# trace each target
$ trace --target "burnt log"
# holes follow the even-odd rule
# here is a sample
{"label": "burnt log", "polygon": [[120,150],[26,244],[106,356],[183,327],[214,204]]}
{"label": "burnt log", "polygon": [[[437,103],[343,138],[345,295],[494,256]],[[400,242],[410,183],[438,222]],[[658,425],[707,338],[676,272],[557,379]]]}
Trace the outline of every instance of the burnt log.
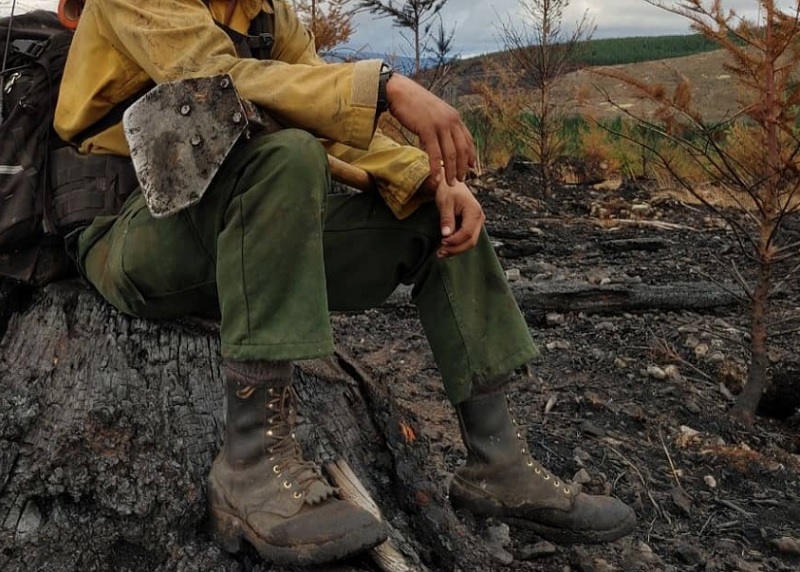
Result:
{"label": "burnt log", "polygon": [[737,305],[743,302],[742,297],[736,294],[737,287],[733,285],[721,285],[711,282],[675,282],[666,284],[652,285],[639,283],[596,285],[586,282],[568,281],[554,282],[530,282],[516,283],[511,287],[520,306],[527,311],[583,312],[588,313],[612,313],[646,311],[677,311],[681,310],[700,311]]}
{"label": "burnt log", "polygon": [[[207,532],[205,490],[207,473],[220,447],[224,428],[224,395],[216,324],[199,321],[150,322],[121,315],[81,282],[62,282],[36,290],[0,283],[0,569],[8,572],[57,571],[290,570],[262,563],[254,551],[232,556],[219,549]],[[296,378],[301,418],[297,433],[307,456],[324,463],[344,459],[382,510],[393,543],[411,570],[491,570],[483,541],[458,519],[447,501],[444,480],[426,465],[430,447],[413,411],[395,401],[352,360],[338,353],[333,359],[298,363]],[[366,554],[346,563],[315,568],[332,572],[376,570]]]}
{"label": "burnt log", "polygon": [[[722,285],[711,282],[678,282],[656,285],[638,283],[597,285],[586,282],[572,281],[520,281],[511,283],[512,292],[518,304],[526,313],[539,314],[546,312],[577,312],[607,314],[626,312],[691,310],[700,312],[722,307],[734,306],[743,302],[743,298],[735,293],[738,286],[732,284]],[[385,304],[399,306],[411,304],[411,288],[401,286],[389,298]]]}

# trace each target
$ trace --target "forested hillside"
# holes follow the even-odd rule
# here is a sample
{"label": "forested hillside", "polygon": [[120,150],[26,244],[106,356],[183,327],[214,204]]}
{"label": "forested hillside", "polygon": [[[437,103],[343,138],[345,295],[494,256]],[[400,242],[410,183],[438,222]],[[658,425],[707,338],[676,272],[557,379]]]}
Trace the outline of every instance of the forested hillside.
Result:
{"label": "forested hillside", "polygon": [[591,66],[602,65],[615,65],[657,60],[686,56],[719,49],[718,45],[699,35],[690,35],[616,38],[592,40],[582,43],[578,50],[578,64]]}

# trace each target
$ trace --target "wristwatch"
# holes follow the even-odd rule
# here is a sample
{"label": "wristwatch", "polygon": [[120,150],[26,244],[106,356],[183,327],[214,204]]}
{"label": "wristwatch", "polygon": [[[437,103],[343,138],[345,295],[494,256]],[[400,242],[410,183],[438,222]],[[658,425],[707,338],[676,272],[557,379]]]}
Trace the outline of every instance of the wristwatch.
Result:
{"label": "wristwatch", "polygon": [[393,68],[388,64],[384,62],[381,67],[379,77],[377,103],[376,107],[378,115],[388,110],[389,106],[388,98],[386,92],[388,80],[390,79],[394,72]]}

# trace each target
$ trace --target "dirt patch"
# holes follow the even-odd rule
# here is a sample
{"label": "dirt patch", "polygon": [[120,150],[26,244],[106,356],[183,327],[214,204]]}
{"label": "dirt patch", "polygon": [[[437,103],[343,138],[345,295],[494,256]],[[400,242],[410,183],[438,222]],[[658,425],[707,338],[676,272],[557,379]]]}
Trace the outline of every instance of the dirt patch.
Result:
{"label": "dirt patch", "polygon": [[[522,308],[543,355],[518,376],[510,397],[515,414],[523,423],[532,452],[554,473],[579,482],[589,492],[614,494],[635,507],[640,522],[633,536],[605,546],[555,547],[498,523],[478,523],[464,517],[496,550],[497,570],[597,571],[620,570],[788,571],[800,569],[800,414],[797,407],[800,338],[796,332],[773,340],[771,369],[776,382],[752,430],[732,422],[727,411],[746,378],[747,307],[731,305],[709,310],[642,310],[618,312],[548,312],[532,307]],[[523,172],[486,176],[474,185],[487,213],[487,228],[515,287],[573,281],[595,284],[668,286],[676,282],[708,281],[730,283],[734,264],[747,280],[751,269],[724,223],[697,207],[625,186],[613,191],[563,188],[547,201],[530,196],[529,178]],[[422,437],[430,441],[431,461],[445,489],[448,475],[465,459],[457,427],[413,307],[402,300],[360,315],[336,314],[333,320],[339,343],[424,422]],[[773,318],[783,320],[782,330],[797,330],[800,287],[795,280],[783,284],[774,298]],[[790,221],[787,241],[800,240],[800,223]],[[610,241],[625,241],[642,247],[608,249]]]}

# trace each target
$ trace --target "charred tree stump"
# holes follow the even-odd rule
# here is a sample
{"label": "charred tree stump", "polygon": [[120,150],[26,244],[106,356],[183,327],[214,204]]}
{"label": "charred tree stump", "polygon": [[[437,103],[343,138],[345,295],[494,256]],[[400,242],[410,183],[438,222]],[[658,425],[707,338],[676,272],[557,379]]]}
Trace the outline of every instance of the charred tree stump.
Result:
{"label": "charred tree stump", "polygon": [[[122,316],[81,283],[63,282],[36,291],[0,283],[0,570],[15,572],[46,570],[68,571],[287,570],[262,563],[255,553],[232,556],[220,550],[206,532],[205,478],[222,441],[224,422],[224,392],[215,326],[197,322],[152,322]],[[395,402],[352,361],[341,355],[331,360],[300,363],[296,373],[302,418],[297,431],[308,456],[322,462],[344,458],[383,511],[393,542],[412,570],[490,570],[482,541],[465,528],[446,502],[446,490],[426,466],[428,447],[413,413]],[[316,568],[333,572],[376,570],[365,555],[348,563]]]}

